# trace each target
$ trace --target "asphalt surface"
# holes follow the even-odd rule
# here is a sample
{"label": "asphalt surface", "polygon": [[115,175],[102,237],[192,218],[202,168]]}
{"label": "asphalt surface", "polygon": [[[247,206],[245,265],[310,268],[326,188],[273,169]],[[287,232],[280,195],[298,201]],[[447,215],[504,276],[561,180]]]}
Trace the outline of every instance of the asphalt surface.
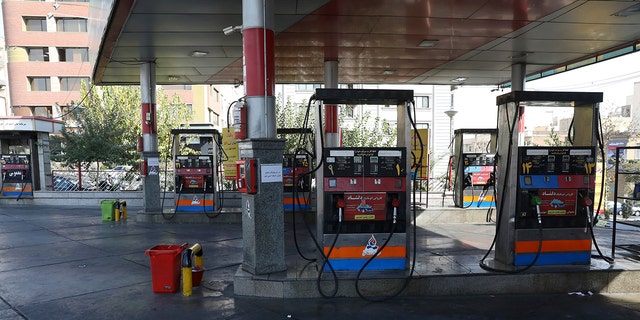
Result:
{"label": "asphalt surface", "polygon": [[[358,298],[272,299],[234,296],[233,277],[242,262],[241,224],[162,224],[138,223],[133,219],[117,222],[102,222],[100,207],[57,207],[20,205],[0,207],[0,319],[537,319],[640,319],[640,293],[602,294],[595,292],[568,292],[564,294],[422,297],[398,297],[382,302],[371,302]],[[185,297],[180,293],[153,293],[149,258],[144,251],[158,244],[183,244],[201,243],[204,253],[205,276],[201,286],[194,288],[192,297]],[[462,224],[438,225],[430,230],[442,236],[433,244],[442,255],[471,249],[473,260],[480,259],[482,252],[488,248],[493,226],[489,224],[471,226]],[[470,233],[477,235],[477,244],[467,241],[463,243],[455,238]],[[288,261],[300,261],[290,241],[287,245]],[[637,230],[630,229],[627,240],[640,242]],[[292,230],[289,224],[286,228],[288,241]],[[627,254],[623,259],[632,261],[635,256]],[[136,208],[129,208],[129,216],[135,214]],[[607,247],[605,235],[602,246]]]}

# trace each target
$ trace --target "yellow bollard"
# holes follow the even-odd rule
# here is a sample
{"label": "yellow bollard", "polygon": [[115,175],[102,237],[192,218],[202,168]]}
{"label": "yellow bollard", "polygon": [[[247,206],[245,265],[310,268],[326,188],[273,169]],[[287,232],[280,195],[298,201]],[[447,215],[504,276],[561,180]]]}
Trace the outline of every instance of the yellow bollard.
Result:
{"label": "yellow bollard", "polygon": [[126,201],[122,200],[121,202],[120,200],[120,206],[122,209],[121,208],[122,217],[123,219],[127,219],[127,208]]}
{"label": "yellow bollard", "polygon": [[192,253],[191,249],[185,249],[182,253],[182,290],[183,296],[192,296],[192,286],[193,288],[192,279],[192,264],[191,257]]}
{"label": "yellow bollard", "polygon": [[116,200],[115,204],[114,202],[115,210],[114,219],[115,221],[119,221],[120,219],[120,202]]}

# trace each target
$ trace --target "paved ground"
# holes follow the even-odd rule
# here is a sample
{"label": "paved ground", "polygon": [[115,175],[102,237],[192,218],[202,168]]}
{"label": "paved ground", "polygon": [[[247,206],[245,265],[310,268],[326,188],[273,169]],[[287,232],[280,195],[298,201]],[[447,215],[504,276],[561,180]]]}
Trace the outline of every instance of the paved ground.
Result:
{"label": "paved ground", "polygon": [[[636,319],[640,317],[640,294],[607,295],[587,292],[568,292],[564,294],[433,297],[399,297],[383,302],[372,303],[358,298],[308,299],[276,299],[237,297],[233,294],[233,278],[242,260],[241,226],[237,224],[158,224],[136,223],[133,219],[123,222],[101,222],[100,207],[0,206],[0,319],[426,319],[588,319],[604,317],[608,319]],[[178,244],[200,242],[204,248],[206,273],[202,286],[195,288],[192,297],[184,297],[180,294],[157,294],[152,292],[149,259],[143,251],[157,244]],[[447,260],[436,268],[429,264],[427,268],[436,272],[474,272],[475,268],[465,266],[475,264],[489,247],[494,227],[490,224],[440,224],[431,226],[421,226],[421,236],[430,236],[422,251]],[[615,263],[622,268],[639,268],[637,254],[620,252]],[[640,233],[632,228],[618,233],[623,241],[640,243]],[[601,227],[597,232],[604,250],[610,252],[610,230]],[[290,242],[286,247],[290,253],[288,261],[301,261]],[[460,260],[450,258],[457,255],[466,257]],[[291,238],[291,228],[287,227],[287,236]],[[136,210],[130,207],[130,215]],[[469,260],[469,264],[457,262]]]}

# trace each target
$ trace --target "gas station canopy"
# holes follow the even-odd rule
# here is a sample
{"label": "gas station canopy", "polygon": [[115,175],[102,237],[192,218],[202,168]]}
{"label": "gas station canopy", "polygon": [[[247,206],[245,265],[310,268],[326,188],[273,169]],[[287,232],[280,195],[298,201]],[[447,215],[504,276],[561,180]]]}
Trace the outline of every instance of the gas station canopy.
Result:
{"label": "gas station canopy", "polygon": [[[277,83],[324,83],[324,61],[339,61],[339,83],[471,85],[496,85],[511,81],[511,66],[516,63],[526,64],[526,75],[532,78],[549,75],[572,68],[640,50],[640,3],[635,1],[556,0],[552,1],[520,0],[330,0],[275,0],[275,70]],[[105,85],[140,83],[140,62],[155,61],[157,84],[239,84],[243,81],[242,60],[242,36],[239,30],[242,24],[242,0],[203,1],[199,0],[91,0],[90,31],[96,42],[91,44],[95,83]]]}

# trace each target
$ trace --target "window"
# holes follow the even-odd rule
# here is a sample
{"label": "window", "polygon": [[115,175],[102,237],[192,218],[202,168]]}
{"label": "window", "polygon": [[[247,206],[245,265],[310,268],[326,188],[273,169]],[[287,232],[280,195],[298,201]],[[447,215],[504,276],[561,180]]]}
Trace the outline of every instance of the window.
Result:
{"label": "window", "polygon": [[430,101],[429,96],[417,96],[416,99],[416,108],[423,108],[425,109],[430,108]]}
{"label": "window", "polygon": [[58,51],[59,57],[59,61],[64,62],[85,62],[89,61],[88,58],[88,48],[59,48]]}
{"label": "window", "polygon": [[63,91],[80,91],[82,82],[88,83],[90,78],[86,77],[60,77],[60,90]]}
{"label": "window", "polygon": [[49,61],[49,49],[46,47],[40,47],[36,48],[28,48],[26,49],[29,57],[29,61]]}
{"label": "window", "polygon": [[353,118],[354,116],[354,106],[350,105],[346,105],[345,107],[344,105],[344,113],[347,118]]}
{"label": "window", "polygon": [[50,78],[48,77],[28,77],[29,84],[31,89],[31,91],[50,91],[51,89],[50,82]]}
{"label": "window", "polygon": [[311,92],[318,88],[322,88],[322,85],[320,84],[297,84],[296,87],[296,91],[301,92]]}
{"label": "window", "polygon": [[56,22],[57,32],[87,32],[87,19],[83,18],[57,18]]}
{"label": "window", "polygon": [[43,17],[24,17],[25,30],[28,31],[47,31],[46,23],[46,19]]}

